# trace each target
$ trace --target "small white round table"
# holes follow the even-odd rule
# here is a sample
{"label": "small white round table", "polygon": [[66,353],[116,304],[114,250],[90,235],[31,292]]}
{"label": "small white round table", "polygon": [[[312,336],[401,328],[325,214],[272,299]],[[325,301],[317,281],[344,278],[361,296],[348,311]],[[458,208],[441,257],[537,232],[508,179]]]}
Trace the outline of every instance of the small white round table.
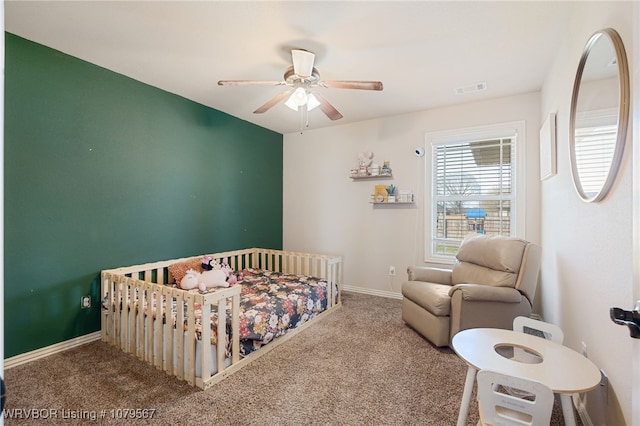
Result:
{"label": "small white round table", "polygon": [[[588,391],[598,386],[601,378],[599,369],[587,358],[567,347],[546,339],[517,331],[491,328],[475,328],[461,331],[452,338],[452,349],[469,365],[457,424],[461,426],[465,425],[471,400],[472,392],[477,371],[484,369],[491,370],[508,375],[538,381],[544,384],[554,392],[560,394],[566,425],[576,425],[570,394]],[[524,349],[530,354],[535,354],[540,357],[535,363],[518,361],[498,352],[508,352],[510,347]]]}

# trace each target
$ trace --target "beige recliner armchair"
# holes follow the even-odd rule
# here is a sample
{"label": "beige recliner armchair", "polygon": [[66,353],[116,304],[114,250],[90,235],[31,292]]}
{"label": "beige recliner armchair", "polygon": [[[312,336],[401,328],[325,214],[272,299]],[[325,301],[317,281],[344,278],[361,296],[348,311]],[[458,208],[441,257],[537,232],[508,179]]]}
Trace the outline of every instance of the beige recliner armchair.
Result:
{"label": "beige recliner armchair", "polygon": [[472,235],[462,242],[452,269],[444,269],[416,266],[407,267],[408,280],[402,284],[402,320],[437,346],[448,346],[454,335],[464,329],[483,327],[511,329],[516,316],[530,316],[539,274],[541,251],[540,246],[518,238],[481,235]]}

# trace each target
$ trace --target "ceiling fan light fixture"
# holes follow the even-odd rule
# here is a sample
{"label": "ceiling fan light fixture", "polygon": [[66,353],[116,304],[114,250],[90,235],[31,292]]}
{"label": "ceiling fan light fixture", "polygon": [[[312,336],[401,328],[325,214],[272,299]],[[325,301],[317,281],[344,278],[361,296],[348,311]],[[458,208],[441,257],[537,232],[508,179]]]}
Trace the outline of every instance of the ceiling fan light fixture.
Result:
{"label": "ceiling fan light fixture", "polygon": [[307,99],[307,110],[310,111],[314,109],[319,106],[320,106],[320,101],[311,93],[309,93]]}
{"label": "ceiling fan light fixture", "polygon": [[292,94],[284,103],[284,105],[291,109],[295,111],[298,111],[298,105],[293,96]]}
{"label": "ceiling fan light fixture", "polygon": [[318,106],[320,103],[313,95],[308,93],[304,88],[298,87],[290,96],[285,103],[286,106],[297,112],[300,106],[307,105],[308,111]]}

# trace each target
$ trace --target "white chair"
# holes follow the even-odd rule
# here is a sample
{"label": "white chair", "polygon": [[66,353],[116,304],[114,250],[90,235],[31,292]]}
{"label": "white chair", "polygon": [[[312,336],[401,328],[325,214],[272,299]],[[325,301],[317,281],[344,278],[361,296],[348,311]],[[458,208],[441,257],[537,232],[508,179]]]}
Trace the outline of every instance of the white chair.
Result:
{"label": "white chair", "polygon": [[513,320],[513,330],[535,335],[555,342],[561,344],[563,343],[564,335],[561,329],[557,325],[527,317],[519,316]]}
{"label": "white chair", "polygon": [[[513,330],[533,335],[550,340],[559,344],[563,344],[564,334],[561,328],[554,324],[522,316],[514,318],[513,325]],[[513,359],[522,362],[526,362],[535,363],[540,361],[537,355],[530,353],[521,348],[514,348],[514,354]],[[574,417],[573,410],[573,405],[570,394],[560,394],[559,397],[565,419]]]}
{"label": "white chair", "polygon": [[[514,377],[487,370],[480,370],[477,374],[477,397],[479,406],[480,420],[477,425],[497,426],[548,425],[551,418],[554,400],[554,396],[552,390],[540,382]],[[513,395],[502,391],[505,387],[518,390],[517,394],[522,394],[526,396]]]}
{"label": "white chair", "polygon": [[[563,331],[556,325],[531,318],[522,316],[518,316],[513,321],[513,330],[533,335],[550,340],[560,344],[563,344]],[[529,352],[522,348],[513,348],[513,359],[525,363],[538,363],[541,361],[537,355]]]}

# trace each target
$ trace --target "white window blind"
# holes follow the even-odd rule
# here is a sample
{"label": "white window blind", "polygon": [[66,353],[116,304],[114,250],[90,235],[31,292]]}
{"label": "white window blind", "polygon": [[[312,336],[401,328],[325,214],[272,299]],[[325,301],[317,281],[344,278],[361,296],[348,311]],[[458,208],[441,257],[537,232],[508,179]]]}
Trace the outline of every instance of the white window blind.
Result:
{"label": "white window blind", "polygon": [[588,127],[577,128],[575,131],[575,150],[576,166],[584,194],[598,193],[606,180],[610,169],[613,158],[616,141],[616,125],[608,125],[604,126]]}
{"label": "white window blind", "polygon": [[432,180],[432,197],[433,203],[432,224],[432,241],[431,254],[437,256],[453,256],[457,251],[460,243],[465,236],[472,233],[496,235],[512,235],[512,209],[515,198],[514,183],[515,135],[509,135],[501,138],[466,142],[433,143],[432,148],[433,173]]}

